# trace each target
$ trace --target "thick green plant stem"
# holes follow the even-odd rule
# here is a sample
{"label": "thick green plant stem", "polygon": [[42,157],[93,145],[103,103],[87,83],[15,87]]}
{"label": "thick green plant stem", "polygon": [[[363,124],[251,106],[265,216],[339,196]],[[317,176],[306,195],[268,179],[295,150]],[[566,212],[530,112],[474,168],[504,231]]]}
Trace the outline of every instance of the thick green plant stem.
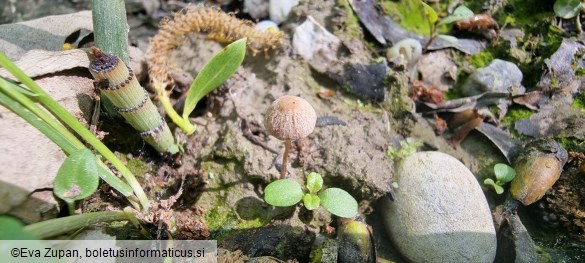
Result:
{"label": "thick green plant stem", "polygon": [[0,66],[2,66],[22,83],[29,88],[31,92],[35,94],[38,101],[53,114],[80,136],[84,140],[88,143],[105,158],[110,161],[113,166],[119,171],[133,190],[139,200],[143,210],[148,210],[150,203],[146,195],[135,177],[127,167],[115,156],[113,152],[98,139],[73,116],[66,110],[62,107],[28,76],[13,63],[0,51]]}
{"label": "thick green plant stem", "polygon": [[130,125],[139,131],[142,138],[159,152],[167,152],[174,153],[178,152],[178,148],[171,133],[169,128],[164,119],[159,113],[146,92],[140,85],[136,77],[130,69],[116,56],[112,54],[106,54],[94,47],[92,60],[89,68],[90,72],[99,83],[102,94],[109,98],[118,111]]}
{"label": "thick green plant stem", "polygon": [[125,5],[124,0],[110,0],[106,1],[100,0],[92,0],[92,14],[95,44],[95,45],[105,52],[114,54],[121,58],[127,66],[129,62],[128,51],[128,32],[129,28],[127,23]]}
{"label": "thick green plant stem", "polygon": [[129,221],[135,217],[132,213],[113,211],[105,211],[101,212],[95,212],[53,219],[25,226],[23,230],[42,239],[44,239],[60,235],[85,227],[93,225],[97,223],[102,223],[116,221]]}

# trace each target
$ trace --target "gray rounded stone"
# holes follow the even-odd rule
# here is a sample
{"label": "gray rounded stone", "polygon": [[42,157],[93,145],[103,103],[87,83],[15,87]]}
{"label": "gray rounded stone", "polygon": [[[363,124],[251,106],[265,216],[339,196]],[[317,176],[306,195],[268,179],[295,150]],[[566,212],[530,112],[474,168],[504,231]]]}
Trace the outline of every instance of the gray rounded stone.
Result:
{"label": "gray rounded stone", "polygon": [[397,163],[395,177],[398,187],[395,191],[395,201],[386,200],[382,202],[381,211],[388,233],[397,249],[411,262],[493,262],[496,251],[496,235],[489,207],[479,184],[471,172],[460,162],[452,156],[438,152],[419,152]]}
{"label": "gray rounded stone", "polygon": [[487,67],[481,68],[474,72],[467,80],[462,87],[463,94],[470,96],[477,95],[487,92],[511,92],[514,94],[519,94],[524,93],[525,89],[521,83],[523,76],[522,72],[514,63],[498,59],[494,59]]}

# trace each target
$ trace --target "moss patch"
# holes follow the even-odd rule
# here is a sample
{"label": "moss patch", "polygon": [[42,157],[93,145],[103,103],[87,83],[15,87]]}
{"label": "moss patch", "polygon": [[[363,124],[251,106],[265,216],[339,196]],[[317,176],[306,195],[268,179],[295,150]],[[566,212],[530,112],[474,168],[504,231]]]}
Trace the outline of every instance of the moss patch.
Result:
{"label": "moss patch", "polygon": [[570,138],[562,137],[563,138],[558,138],[559,143],[568,151],[583,152],[585,152],[585,141],[574,138]]}
{"label": "moss patch", "polygon": [[507,113],[502,120],[502,123],[506,125],[511,125],[517,121],[517,120],[524,119],[528,119],[533,113],[531,110],[526,108],[522,106],[515,105],[511,107],[510,107]]}
{"label": "moss patch", "polygon": [[529,119],[533,113],[531,110],[519,105],[514,105],[509,108],[507,113],[502,120],[502,126],[507,127],[508,127],[509,132],[515,137],[523,137],[515,130],[514,126],[514,123],[519,120],[524,119]]}
{"label": "moss patch", "polygon": [[348,0],[338,0],[337,5],[341,7],[344,10],[347,15],[344,21],[345,22],[345,26],[343,30],[342,31],[351,37],[357,39],[363,39],[363,32],[359,23],[359,19],[354,13]]}
{"label": "moss patch", "polygon": [[491,53],[487,51],[482,51],[475,54],[471,57],[470,63],[476,68],[481,68],[487,66],[493,59],[494,61],[494,55]]}
{"label": "moss patch", "polygon": [[152,171],[152,166],[143,161],[136,159],[131,159],[127,161],[127,166],[130,171],[136,176],[142,176],[146,173]]}
{"label": "moss patch", "polygon": [[585,115],[585,93],[579,93],[574,99],[572,105],[572,107],[581,109],[584,113]]}

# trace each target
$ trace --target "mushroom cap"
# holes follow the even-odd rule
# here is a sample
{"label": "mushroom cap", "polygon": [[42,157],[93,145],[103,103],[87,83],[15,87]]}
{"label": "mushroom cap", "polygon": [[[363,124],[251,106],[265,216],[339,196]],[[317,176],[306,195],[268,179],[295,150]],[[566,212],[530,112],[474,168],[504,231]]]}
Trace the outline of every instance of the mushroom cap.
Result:
{"label": "mushroom cap", "polygon": [[275,100],[272,104],[266,111],[264,122],[265,127],[269,134],[280,140],[296,140],[308,136],[314,129],[317,117],[316,113],[312,106],[305,100],[296,96],[285,95]]}

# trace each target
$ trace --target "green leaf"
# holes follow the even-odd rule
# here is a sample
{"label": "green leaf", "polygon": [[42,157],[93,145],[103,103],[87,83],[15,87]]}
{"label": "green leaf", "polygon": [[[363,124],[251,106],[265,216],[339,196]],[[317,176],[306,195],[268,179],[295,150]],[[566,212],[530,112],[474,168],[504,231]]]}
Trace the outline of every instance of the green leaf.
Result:
{"label": "green leaf", "polygon": [[438,16],[435,10],[427,4],[425,2],[421,1],[421,5],[423,6],[423,9],[428,20],[431,24],[433,24],[438,20]]}
{"label": "green leaf", "polygon": [[320,174],[319,174],[315,172],[311,172],[307,177],[307,189],[308,187],[310,193],[312,194],[316,194],[319,190],[321,190],[323,184],[323,180]]}
{"label": "green leaf", "polygon": [[557,0],[554,4],[553,9],[556,15],[561,18],[566,19],[572,18],[579,14],[581,7],[581,1],[579,0]]}
{"label": "green leaf", "polygon": [[442,20],[439,23],[439,25],[447,24],[466,19],[471,17],[475,15],[474,14],[470,9],[463,5],[461,5],[454,10],[452,14],[446,17]]}
{"label": "green leaf", "polygon": [[402,0],[400,1],[384,1],[382,5],[384,12],[392,17],[405,29],[421,35],[430,35],[433,29],[432,27],[435,22],[431,22],[429,15],[427,9],[422,0]]}
{"label": "green leaf", "polygon": [[513,180],[516,174],[516,171],[511,167],[507,165],[502,163],[497,163],[499,164],[494,165],[494,173],[498,182],[500,182],[503,184],[507,183]]}
{"label": "green leaf", "polygon": [[497,184],[492,180],[494,179],[488,178],[484,180],[484,184],[487,185],[493,185]]}
{"label": "green leaf", "polygon": [[502,194],[504,191],[503,187],[495,183],[491,178],[488,178],[484,180],[484,184],[493,186],[494,189],[497,194]]}
{"label": "green leaf", "polygon": [[228,79],[237,69],[241,64],[245,56],[246,48],[246,38],[243,38],[232,43],[219,52],[214,55],[211,59],[201,70],[193,82],[187,96],[182,116],[186,120],[188,117],[195,108],[199,100],[212,91]]}
{"label": "green leaf", "polygon": [[94,193],[97,189],[99,183],[99,179],[97,159],[89,149],[85,148],[76,151],[67,157],[59,169],[55,178],[54,187],[54,193],[60,198],[67,202],[71,202],[83,199]]}
{"label": "green leaf", "polygon": [[305,207],[309,210],[313,210],[319,207],[320,202],[320,198],[318,196],[311,194],[305,194],[303,198],[303,202]]}
{"label": "green leaf", "polygon": [[322,206],[331,213],[340,217],[349,218],[353,218],[357,213],[357,209],[358,207],[357,202],[350,194],[343,190],[338,188],[328,188],[319,194],[321,201]]}
{"label": "green leaf", "polygon": [[438,38],[440,38],[450,43],[454,44],[458,42],[458,39],[456,37],[448,35],[440,34],[439,33]]}
{"label": "green leaf", "polygon": [[297,182],[291,179],[282,179],[273,182],[268,185],[265,190],[264,200],[269,204],[275,206],[291,206],[299,202],[303,197],[303,193],[301,185]]}

